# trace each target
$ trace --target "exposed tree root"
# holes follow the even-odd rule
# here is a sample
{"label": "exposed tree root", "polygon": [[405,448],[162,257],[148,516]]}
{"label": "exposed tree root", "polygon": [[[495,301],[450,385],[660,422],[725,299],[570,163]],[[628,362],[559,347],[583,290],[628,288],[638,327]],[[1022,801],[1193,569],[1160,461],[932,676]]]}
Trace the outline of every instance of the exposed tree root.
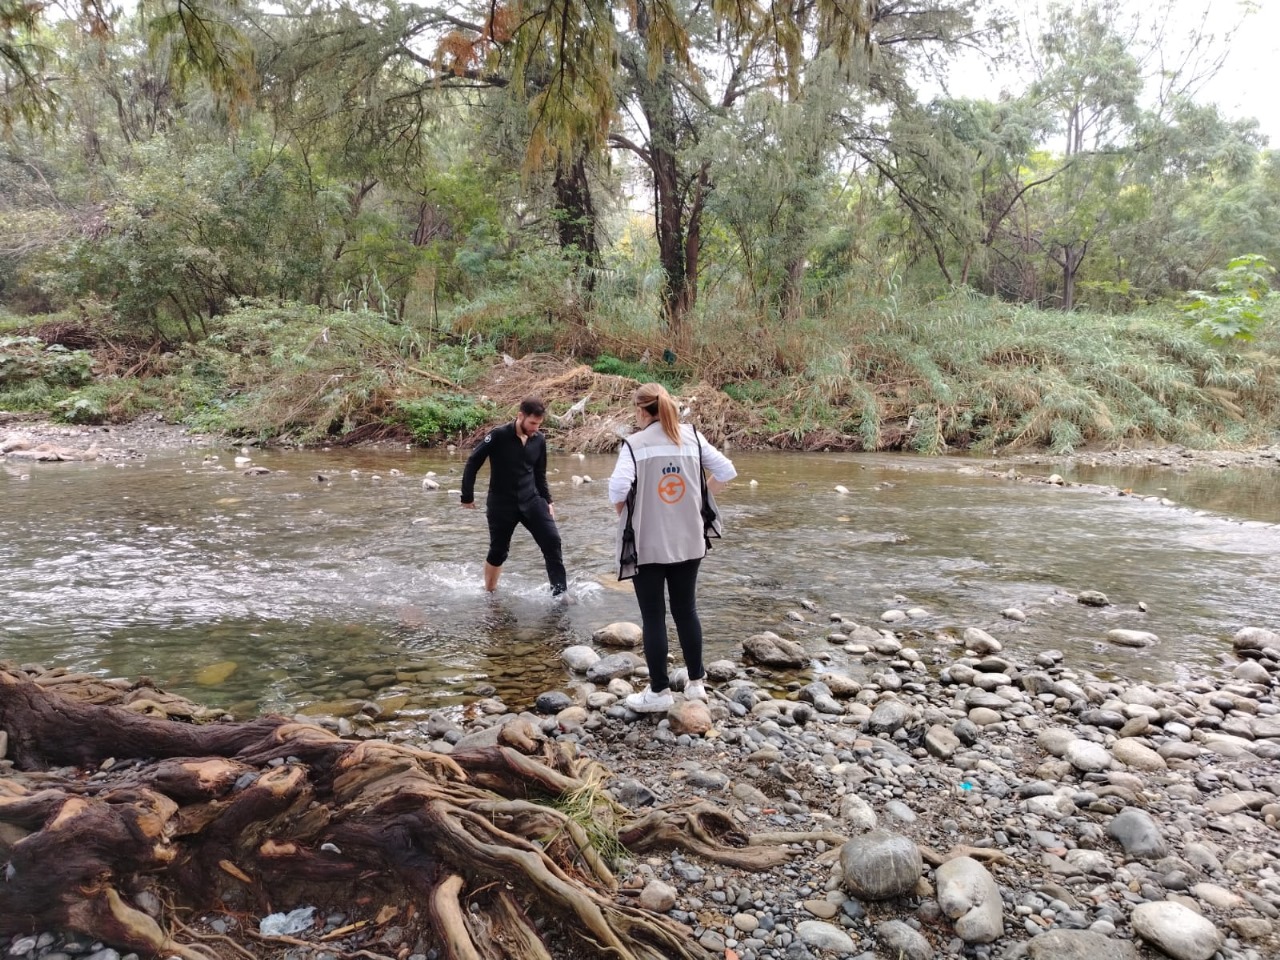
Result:
{"label": "exposed tree root", "polygon": [[924,844],[918,844],[923,861],[931,866],[937,867],[948,861],[961,857],[968,857],[989,863],[1010,863],[1008,856],[999,850],[992,848],[982,848],[965,845],[958,845],[953,847],[944,854]]}
{"label": "exposed tree root", "polygon": [[[364,896],[394,915],[406,904],[450,960],[553,960],[553,947],[543,932],[543,920],[593,954],[623,960],[695,960],[710,957],[684,926],[617,899],[617,880],[592,835],[612,823],[620,847],[636,853],[673,845],[712,861],[749,869],[768,869],[789,856],[776,846],[751,846],[724,811],[704,802],[676,810],[657,809],[637,821],[599,795],[604,769],[551,744],[536,758],[502,745],[445,756],[382,741],[344,741],[320,727],[271,716],[244,723],[182,723],[113,704],[101,688],[79,699],[66,693],[86,687],[68,682],[39,684],[21,670],[0,667],[0,731],[7,733],[13,773],[0,768],[0,857],[8,882],[0,883],[0,933],[68,928],[132,950],[193,960],[211,960],[211,947],[177,940],[153,918],[129,903],[128,895],[150,887],[181,908],[221,907],[256,915],[304,904],[346,905]],[[567,798],[586,805],[586,823],[552,804]],[[164,709],[164,695],[144,698]]]}

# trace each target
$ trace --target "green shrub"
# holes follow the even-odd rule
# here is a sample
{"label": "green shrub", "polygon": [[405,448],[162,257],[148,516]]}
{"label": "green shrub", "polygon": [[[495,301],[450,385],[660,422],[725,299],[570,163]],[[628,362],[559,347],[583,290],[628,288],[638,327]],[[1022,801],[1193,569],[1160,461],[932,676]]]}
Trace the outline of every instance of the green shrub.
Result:
{"label": "green shrub", "polygon": [[171,413],[176,409],[155,392],[149,392],[142,382],[134,379],[111,378],[89,384],[50,405],[52,416],[56,419],[67,423],[82,424],[121,423],[134,419],[146,411],[161,410]]}
{"label": "green shrub", "polygon": [[7,390],[0,389],[0,410],[15,412],[39,412],[48,411],[54,403],[63,398],[68,391],[64,388],[52,388],[42,380],[25,381],[21,386]]}
{"label": "green shrub", "polygon": [[1186,295],[1187,301],[1181,307],[1193,328],[1208,339],[1218,343],[1253,340],[1265,319],[1264,303],[1276,300],[1276,294],[1271,291],[1270,282],[1276,271],[1262,255],[1245,255],[1231,260],[1216,279],[1213,292],[1193,290]]}
{"label": "green shrub", "polygon": [[448,437],[471,432],[482,426],[494,417],[495,413],[491,405],[477,401],[474,397],[452,394],[441,394],[433,396],[397,402],[394,420],[404,424],[418,442],[426,445],[443,437]]}
{"label": "green shrub", "polygon": [[93,359],[89,353],[79,350],[70,350],[60,345],[47,346],[35,336],[0,337],[0,388],[13,388],[32,381],[40,381],[51,386],[77,387],[86,383],[91,379]]}
{"label": "green shrub", "polygon": [[689,371],[672,365],[659,366],[649,363],[626,361],[608,354],[602,354],[591,365],[594,371],[601,374],[621,376],[641,382],[658,382],[674,392],[679,390],[690,378]]}

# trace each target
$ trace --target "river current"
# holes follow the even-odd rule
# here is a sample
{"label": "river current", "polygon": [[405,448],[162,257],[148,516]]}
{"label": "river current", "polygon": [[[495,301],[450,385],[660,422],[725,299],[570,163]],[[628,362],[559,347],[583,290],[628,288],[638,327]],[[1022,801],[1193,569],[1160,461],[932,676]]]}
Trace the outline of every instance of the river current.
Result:
{"label": "river current", "polygon": [[[605,491],[613,457],[552,455],[550,469],[571,580],[570,603],[550,598],[537,548],[519,528],[498,594],[490,598],[479,585],[486,538],[483,511],[464,511],[456,500],[463,457],[432,451],[254,451],[253,462],[273,472],[247,477],[228,451],[191,449],[121,464],[0,464],[0,658],[129,677],[148,676],[164,688],[243,714],[265,709],[286,711],[371,695],[370,676],[411,688],[424,709],[493,688],[515,707],[568,679],[556,653],[613,621],[638,619],[634,596],[613,577],[613,513]],[[1220,670],[1233,632],[1246,624],[1280,628],[1280,470],[1166,472],[1077,470],[1066,479],[1131,488],[1150,497],[1108,495],[1099,489],[1014,482],[958,469],[962,463],[901,457],[731,452],[741,475],[721,499],[727,533],[703,564],[700,599],[709,659],[740,656],[740,640],[765,628],[795,636],[817,655],[815,669],[871,670],[828,639],[831,612],[877,627],[886,609],[922,608],[927,615],[895,627],[918,632],[922,650],[934,634],[981,626],[1020,656],[1053,646],[1067,651],[1072,665],[1161,682]],[[1114,646],[1104,637],[1115,626],[1154,632],[1161,643],[1142,650]],[[1087,608],[1073,598],[1081,590],[1102,590],[1113,605]],[[1024,624],[1000,616],[1010,606],[1028,614]],[[441,489],[425,490],[422,478],[433,470]]]}

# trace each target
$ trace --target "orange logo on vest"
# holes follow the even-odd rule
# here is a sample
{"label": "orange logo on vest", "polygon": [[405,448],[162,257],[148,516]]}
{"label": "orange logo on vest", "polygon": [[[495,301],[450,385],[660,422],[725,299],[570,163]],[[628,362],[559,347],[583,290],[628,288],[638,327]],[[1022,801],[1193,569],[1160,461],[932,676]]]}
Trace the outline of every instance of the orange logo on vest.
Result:
{"label": "orange logo on vest", "polygon": [[678,503],[684,496],[686,489],[685,480],[678,474],[665,474],[658,484],[658,494],[663,503],[672,504]]}

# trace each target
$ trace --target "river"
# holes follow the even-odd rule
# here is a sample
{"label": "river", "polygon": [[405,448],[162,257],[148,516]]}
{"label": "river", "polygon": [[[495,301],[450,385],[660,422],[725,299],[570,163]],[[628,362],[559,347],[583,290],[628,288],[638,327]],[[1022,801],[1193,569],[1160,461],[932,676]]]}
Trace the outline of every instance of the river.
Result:
{"label": "river", "polygon": [[[274,472],[247,477],[224,450],[185,450],[125,464],[0,464],[0,657],[129,677],[148,676],[163,687],[243,715],[370,696],[397,676],[423,710],[493,688],[515,707],[566,681],[556,651],[614,620],[638,619],[631,590],[612,577],[613,514],[605,492],[613,457],[552,455],[550,469],[571,578],[570,603],[552,601],[532,538],[518,529],[498,596],[485,596],[479,584],[486,537],[483,512],[461,510],[456,493],[463,458],[433,451],[254,451],[254,462]],[[727,534],[704,563],[700,597],[709,659],[740,656],[740,640],[765,628],[791,633],[832,660],[818,668],[871,669],[826,640],[832,611],[874,626],[887,608],[923,607],[927,616],[907,622],[909,644],[931,650],[934,633],[981,626],[1018,655],[1053,646],[1069,651],[1072,665],[1160,682],[1218,671],[1234,630],[1246,625],[1277,627],[1280,600],[1280,470],[1160,472],[1079,469],[1066,477],[1179,500],[1177,507],[1075,487],[1058,488],[957,472],[958,462],[884,456],[734,453],[740,477],[722,498]],[[1104,634],[1116,626],[1156,632],[1159,646],[1138,651],[1108,644]],[[1112,607],[1083,607],[1072,595],[1084,589],[1106,592]],[[1027,612],[1025,624],[999,615],[1008,606]],[[422,488],[427,471],[436,471],[441,490]],[[789,611],[801,611],[810,623],[788,621]]]}

